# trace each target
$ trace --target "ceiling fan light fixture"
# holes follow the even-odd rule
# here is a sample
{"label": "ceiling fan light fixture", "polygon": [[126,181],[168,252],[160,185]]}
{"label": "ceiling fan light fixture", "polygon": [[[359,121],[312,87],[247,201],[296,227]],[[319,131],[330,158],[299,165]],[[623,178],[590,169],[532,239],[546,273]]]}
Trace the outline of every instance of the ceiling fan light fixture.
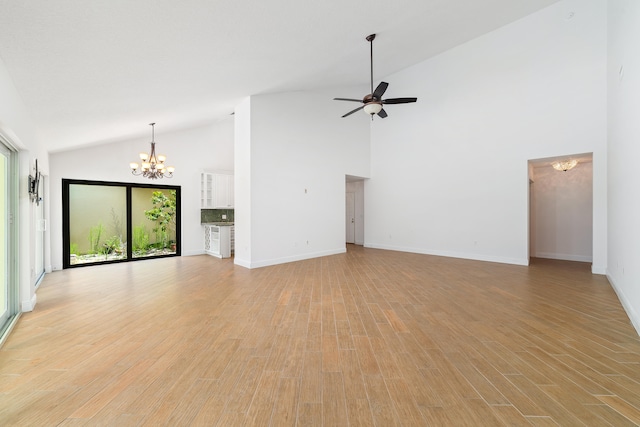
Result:
{"label": "ceiling fan light fixture", "polygon": [[366,104],[363,109],[365,113],[372,115],[379,113],[382,109],[382,105],[379,103],[375,102],[371,102],[371,103]]}

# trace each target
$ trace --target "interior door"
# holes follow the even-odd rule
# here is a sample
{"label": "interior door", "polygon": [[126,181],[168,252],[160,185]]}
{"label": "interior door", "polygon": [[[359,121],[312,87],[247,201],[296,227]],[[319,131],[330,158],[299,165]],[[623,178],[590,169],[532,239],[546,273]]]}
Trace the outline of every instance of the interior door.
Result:
{"label": "interior door", "polygon": [[347,192],[346,195],[346,243],[355,243],[355,193],[351,192]]}

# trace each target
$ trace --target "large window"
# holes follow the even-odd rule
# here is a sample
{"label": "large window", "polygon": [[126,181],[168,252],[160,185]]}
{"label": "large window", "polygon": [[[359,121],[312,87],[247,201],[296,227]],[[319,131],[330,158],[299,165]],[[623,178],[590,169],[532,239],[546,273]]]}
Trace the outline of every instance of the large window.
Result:
{"label": "large window", "polygon": [[159,186],[122,183],[69,180],[63,180],[63,267],[67,268],[90,264],[116,262],[152,257],[175,256],[180,254],[180,187],[172,186]]}

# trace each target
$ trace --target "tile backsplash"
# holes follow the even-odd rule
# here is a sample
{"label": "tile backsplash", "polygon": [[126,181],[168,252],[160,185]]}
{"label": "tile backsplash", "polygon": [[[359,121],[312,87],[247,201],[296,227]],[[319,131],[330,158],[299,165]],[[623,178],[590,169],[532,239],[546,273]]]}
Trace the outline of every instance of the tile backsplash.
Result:
{"label": "tile backsplash", "polygon": [[[201,209],[201,223],[218,222],[224,222],[222,221],[230,222],[234,221],[234,209]],[[222,215],[226,215],[226,219],[222,219]]]}

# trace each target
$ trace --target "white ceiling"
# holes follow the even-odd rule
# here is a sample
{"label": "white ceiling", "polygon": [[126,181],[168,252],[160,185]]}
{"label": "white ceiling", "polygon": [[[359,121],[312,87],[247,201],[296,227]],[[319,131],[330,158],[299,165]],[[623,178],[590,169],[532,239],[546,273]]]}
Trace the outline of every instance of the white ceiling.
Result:
{"label": "white ceiling", "polygon": [[[0,56],[37,125],[38,132],[52,152],[79,146],[149,135],[148,122],[157,122],[157,133],[204,124],[227,117],[241,98],[249,95],[298,90],[321,90],[343,86],[369,85],[369,48],[365,38],[370,33],[378,33],[374,48],[374,80],[393,73],[554,3],[559,0],[333,0],[315,1],[293,0],[92,0],[0,0]],[[335,96],[349,95],[336,92]]]}

